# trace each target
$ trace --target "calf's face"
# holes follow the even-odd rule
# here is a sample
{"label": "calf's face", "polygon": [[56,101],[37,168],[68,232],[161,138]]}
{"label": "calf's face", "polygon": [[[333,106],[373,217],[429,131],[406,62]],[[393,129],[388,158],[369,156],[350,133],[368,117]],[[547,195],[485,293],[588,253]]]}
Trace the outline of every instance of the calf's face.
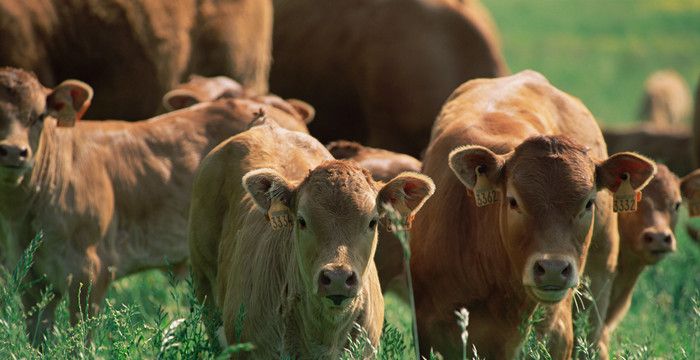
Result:
{"label": "calf's face", "polygon": [[592,235],[597,192],[605,188],[615,192],[625,176],[629,176],[633,188],[638,189],[644,186],[656,169],[653,163],[637,155],[629,153],[616,154],[601,163],[591,159],[586,149],[565,137],[557,136],[539,136],[528,139],[508,154],[498,155],[481,146],[466,146],[455,149],[449,156],[450,166],[459,179],[473,192],[487,187],[494,191],[490,201],[495,204],[483,206],[498,206],[500,236],[512,267],[520,278],[527,294],[535,301],[549,303],[559,302],[578,284]]}
{"label": "calf's face", "polygon": [[295,187],[274,170],[262,169],[249,172],[243,179],[246,188],[259,208],[268,214],[273,228],[293,227],[294,254],[306,292],[318,298],[324,306],[341,311],[349,306],[362,290],[368,269],[375,253],[379,220],[387,211],[384,204],[390,204],[400,215],[403,221],[409,221],[434,191],[433,182],[425,176],[414,173],[403,173],[384,185],[373,181],[370,174],[353,161],[333,160],[324,163],[311,171],[301,184]]}
{"label": "calf's face", "polygon": [[37,80],[34,75],[18,69],[8,68],[0,68],[0,185],[9,186],[18,186],[33,166],[35,155],[39,145],[39,137],[46,121],[55,121],[60,126],[72,126],[88,107],[92,94],[92,89],[84,83],[74,80],[67,80],[52,90],[44,88]]}
{"label": "calf's face", "polygon": [[656,174],[642,192],[642,197],[636,212],[620,213],[618,218],[621,244],[621,251],[633,254],[644,264],[650,265],[658,262],[668,254],[676,250],[676,241],[673,231],[678,219],[678,212],[681,204],[680,183],[678,178],[665,165],[658,165]]}

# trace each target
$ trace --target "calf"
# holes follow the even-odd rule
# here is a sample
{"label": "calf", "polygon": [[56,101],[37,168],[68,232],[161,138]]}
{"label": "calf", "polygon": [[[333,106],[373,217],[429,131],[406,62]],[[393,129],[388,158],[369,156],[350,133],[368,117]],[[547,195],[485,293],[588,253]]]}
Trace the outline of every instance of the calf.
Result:
{"label": "calf", "polygon": [[[431,347],[449,358],[459,358],[462,347],[453,312],[463,306],[470,311],[469,340],[481,356],[490,359],[512,359],[524,337],[518,328],[533,312],[537,304],[544,305],[549,316],[541,325],[541,330],[553,334],[550,349],[554,358],[562,359],[571,357],[573,339],[571,315],[572,289],[577,286],[585,264],[587,273],[592,275],[596,299],[608,299],[605,281],[611,279],[617,254],[617,224],[610,194],[602,190],[618,191],[623,181],[628,190],[642,188],[656,170],[652,162],[632,153],[622,153],[608,157],[600,131],[592,115],[580,101],[555,88],[541,74],[525,71],[509,77],[473,80],[462,85],[449,97],[433,128],[432,138],[423,163],[423,172],[436,181],[436,193],[417,216],[411,234],[411,269],[413,273],[421,351],[426,355]],[[590,266],[599,266],[604,265],[590,273]]]}
{"label": "calf", "polygon": [[211,152],[203,162],[195,181],[190,219],[189,239],[193,272],[197,297],[204,302],[211,336],[216,330],[210,325],[217,322],[216,312],[222,314],[223,328],[218,330],[220,342],[251,341],[256,347],[249,357],[262,359],[293,358],[340,358],[349,334],[358,335],[352,328],[355,321],[365,329],[373,346],[378,345],[384,314],[383,301],[373,258],[377,242],[377,224],[386,211],[383,204],[390,203],[405,222],[415,214],[434,190],[432,180],[420,174],[404,173],[384,184],[375,182],[368,172],[352,161],[334,159],[319,142],[307,135],[282,129],[273,124],[264,123],[229,139]]}
{"label": "calf", "polygon": [[310,125],[311,131],[324,143],[341,138],[357,141],[367,145],[418,156],[428,142],[431,126],[442,104],[451,91],[462,82],[472,78],[501,76],[508,72],[495,29],[487,11],[477,1],[429,0],[383,0],[330,2],[325,0],[274,0],[273,61],[270,74],[270,89],[284,97],[299,96],[314,104],[320,120]]}
{"label": "calf", "polygon": [[660,70],[651,74],[646,81],[644,87],[644,92],[639,117],[642,120],[654,125],[656,127],[665,127],[682,125],[691,114],[692,100],[689,88],[686,82],[680,74],[673,70]]}
{"label": "calf", "polygon": [[[34,284],[23,296],[25,308],[30,309],[41,298],[40,293],[49,284],[56,295],[40,318],[35,311],[27,321],[33,340],[41,340],[41,335],[52,322],[54,309],[61,295],[68,295],[71,321],[79,319],[79,309],[97,310],[111,280],[142,270],[187,259],[186,225],[192,182],[201,158],[224,139],[246,129],[256,113],[263,110],[267,116],[302,132],[306,127],[300,116],[248,99],[227,99],[200,105],[136,123],[117,121],[76,121],[89,105],[92,91],[86,84],[73,80],[67,81],[53,89],[44,88],[33,75],[18,69],[0,68],[0,227],[0,255],[6,268],[13,268],[21,251],[39,230],[44,232],[44,242],[35,255],[27,283]],[[88,300],[87,284],[93,285]]]}
{"label": "calf", "polygon": [[602,342],[607,348],[612,333],[629,309],[635,284],[646,266],[656,264],[669,254],[676,250],[676,240],[673,232],[675,228],[681,203],[681,187],[687,188],[695,177],[684,178],[682,182],[664,165],[657,165],[657,173],[642,192],[642,198],[635,213],[620,213],[618,220],[618,225],[620,236],[620,250],[618,260],[617,274],[614,280],[602,338]]}

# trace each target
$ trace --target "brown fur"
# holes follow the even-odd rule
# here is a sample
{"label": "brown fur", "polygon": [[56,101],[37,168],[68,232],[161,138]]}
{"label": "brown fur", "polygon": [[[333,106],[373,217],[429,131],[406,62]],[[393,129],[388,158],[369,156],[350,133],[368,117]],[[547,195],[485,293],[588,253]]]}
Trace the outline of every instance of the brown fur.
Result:
{"label": "brown fur", "polygon": [[0,65],[18,67],[35,72],[42,83],[55,87],[58,80],[69,78],[83,79],[95,88],[96,96],[88,117],[99,119],[112,118],[135,120],[153,116],[158,109],[164,93],[192,73],[208,76],[223,75],[232,77],[259,94],[266,94],[270,59],[272,31],[272,5],[270,0],[218,1],[207,0],[159,1],[152,0],[50,1],[25,1],[2,0],[0,6]]}
{"label": "brown fur", "polygon": [[417,156],[427,143],[431,126],[444,100],[456,86],[467,79],[499,76],[508,72],[500,50],[495,29],[486,12],[476,1],[462,2],[446,0],[381,0],[329,2],[324,0],[276,0],[275,7],[273,62],[271,70],[271,89],[278,94],[306,99],[317,109],[319,121],[310,125],[311,131],[324,143],[341,138],[357,141],[367,145]]}
{"label": "brown fur", "polygon": [[[13,168],[10,157],[0,158],[0,222],[3,260],[6,268],[13,268],[20,252],[37,231],[44,231],[44,241],[35,256],[29,281],[39,280],[44,273],[57,296],[43,316],[40,332],[50,325],[54,307],[61,295],[69,296],[71,321],[75,322],[79,306],[86,309],[88,283],[92,284],[90,303],[92,311],[97,310],[111,280],[145,269],[178,262],[187,258],[186,226],[192,181],[200,159],[216,145],[229,136],[245,130],[261,108],[266,117],[284,124],[295,124],[292,129],[305,130],[305,124],[281,111],[249,99],[226,99],[193,107],[135,123],[119,121],[82,121],[71,127],[57,127],[55,118],[48,116],[42,123],[38,118],[47,108],[46,97],[59,91],[44,88],[33,75],[17,69],[0,68],[0,145],[29,147],[29,155],[22,175]],[[34,306],[45,283],[40,283],[26,294],[25,306]],[[29,330],[35,331],[34,317],[29,320]],[[78,293],[81,285],[83,290],[78,304]]]}
{"label": "brown fur", "polygon": [[[537,299],[530,290],[529,260],[536,252],[570,259],[579,274],[586,264],[586,274],[592,278],[594,294],[599,306],[606,307],[609,289],[604,286],[612,277],[617,256],[617,223],[612,211],[611,196],[602,189],[617,189],[621,171],[630,171],[634,188],[642,187],[653,173],[653,163],[632,154],[619,154],[608,159],[602,135],[593,117],[580,101],[556,89],[540,74],[528,70],[510,77],[473,80],[462,85],[449,97],[432,130],[432,137],[423,164],[424,173],[435,180],[438,191],[415,220],[411,240],[412,256],[411,267],[414,277],[418,322],[423,354],[431,347],[449,358],[457,358],[462,351],[453,311],[464,306],[470,311],[469,339],[481,356],[492,359],[513,358],[523,338],[517,327],[533,312]],[[553,335],[550,350],[555,358],[568,358],[572,352],[571,295],[569,290],[561,301],[547,306],[549,316],[540,327]],[[500,190],[498,203],[481,208],[475,206],[472,190],[475,180],[474,168],[484,165],[485,176]],[[584,210],[584,204],[596,193],[594,222],[591,210]],[[514,211],[505,195],[511,194],[517,202]],[[594,323],[594,337],[602,325]],[[566,138],[562,134],[574,137],[575,142]]]}
{"label": "brown fur", "polygon": [[[673,234],[678,218],[678,212],[681,202],[680,181],[665,165],[658,165],[656,175],[642,191],[642,200],[639,204],[636,213],[620,213],[618,220],[618,225],[620,236],[620,251],[618,261],[617,273],[614,280],[602,338],[602,343],[608,346],[613,332],[630,307],[633,291],[637,281],[642,272],[647,266],[657,264],[665,255],[676,250],[676,240]],[[664,234],[668,237],[668,243],[659,244],[660,240],[653,240],[644,238],[647,233]],[[661,246],[666,252],[654,255],[653,250],[660,250]]]}
{"label": "brown fur", "polygon": [[692,152],[692,159],[694,163],[694,168],[700,168],[700,76],[698,82],[696,86],[695,99],[695,104],[694,109],[692,131],[693,135]]}
{"label": "brown fur", "polygon": [[[225,341],[231,343],[238,341],[234,334],[241,332],[241,341],[254,342],[256,349],[243,357],[270,359],[288,355],[294,358],[338,358],[349,334],[356,335],[351,326],[355,321],[365,328],[373,345],[377,347],[382,325],[384,305],[373,259],[377,241],[376,217],[384,212],[377,202],[390,200],[395,206],[406,205],[414,212],[433,191],[432,182],[422,175],[404,173],[384,186],[371,180],[370,174],[351,161],[333,160],[330,154],[318,141],[304,134],[287,131],[271,124],[263,123],[222,143],[206,157],[196,178],[190,220],[190,244],[193,272],[198,298],[205,303],[210,324],[215,322],[217,311],[222,315]],[[354,269],[359,278],[359,290],[345,305],[333,307],[321,294],[318,273],[329,266]],[[286,228],[274,229],[265,217],[273,202],[283,203],[291,222]],[[241,308],[245,313],[242,329],[234,329]],[[414,195],[413,185],[428,192]],[[403,190],[395,192],[395,185],[400,185]],[[216,331],[209,325],[210,335]]]}
{"label": "brown fur", "polygon": [[686,82],[680,74],[673,70],[660,70],[651,74],[646,81],[644,87],[644,92],[639,116],[640,120],[648,122],[657,127],[664,127],[675,126],[683,124],[691,114],[692,109],[692,100],[689,88]]}

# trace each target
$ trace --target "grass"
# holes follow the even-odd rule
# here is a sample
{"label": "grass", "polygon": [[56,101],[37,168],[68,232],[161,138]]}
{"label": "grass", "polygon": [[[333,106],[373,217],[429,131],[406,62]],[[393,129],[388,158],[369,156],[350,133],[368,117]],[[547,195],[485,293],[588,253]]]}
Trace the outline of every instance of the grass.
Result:
{"label": "grass", "polygon": [[[557,86],[582,99],[597,117],[606,123],[631,121],[636,118],[642,86],[649,73],[660,68],[675,68],[694,88],[700,74],[700,2],[693,0],[575,0],[484,0],[500,28],[506,57],[513,72],[530,67],[542,72]],[[24,316],[17,296],[22,290],[20,279],[31,259],[27,255],[17,268],[0,273],[0,359],[72,359],[77,358],[136,359],[148,358],[186,359],[195,358],[212,359],[218,357],[206,339],[200,322],[201,310],[193,300],[190,283],[176,280],[161,271],[149,271],[115,282],[110,290],[101,315],[75,328],[69,327],[66,299],[62,301],[57,311],[57,325],[47,340],[46,352],[42,354],[32,347],[24,335]],[[618,359],[647,359],[651,358],[700,359],[700,246],[693,244],[683,230],[686,219],[682,218],[677,230],[678,252],[644,273],[637,287],[630,311],[613,338],[611,352]],[[390,293],[386,298],[386,322],[381,344],[376,351],[378,359],[413,359],[412,324],[411,308]],[[533,336],[528,336],[521,357],[547,359],[541,343]],[[360,339],[350,346],[346,358],[357,358],[368,345]],[[249,343],[227,349],[226,354],[249,349]],[[576,349],[586,359],[589,348]],[[92,333],[93,342],[86,346],[85,339]],[[466,357],[473,357],[472,349],[467,349]],[[455,333],[461,331],[455,318]],[[179,326],[171,328],[176,319]],[[578,321],[578,328],[586,327]]]}

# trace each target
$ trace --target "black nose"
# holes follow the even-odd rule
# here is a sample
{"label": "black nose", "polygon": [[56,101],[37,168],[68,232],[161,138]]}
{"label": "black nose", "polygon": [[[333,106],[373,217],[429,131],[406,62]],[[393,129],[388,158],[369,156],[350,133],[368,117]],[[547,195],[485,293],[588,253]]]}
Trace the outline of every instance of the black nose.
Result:
{"label": "black nose", "polygon": [[24,146],[20,146],[7,144],[0,144],[0,166],[9,166],[18,167],[24,164],[27,159],[29,155],[29,151],[28,147]]}
{"label": "black nose", "polygon": [[323,269],[318,277],[319,295],[329,298],[334,304],[339,305],[346,299],[350,297],[354,297],[357,293],[358,285],[358,279],[357,275],[354,271],[344,268]]}
{"label": "black nose", "polygon": [[569,287],[573,276],[573,266],[569,261],[559,260],[551,260],[539,260],[534,263],[533,268],[533,272],[535,284],[538,287],[549,290],[561,290]]}

